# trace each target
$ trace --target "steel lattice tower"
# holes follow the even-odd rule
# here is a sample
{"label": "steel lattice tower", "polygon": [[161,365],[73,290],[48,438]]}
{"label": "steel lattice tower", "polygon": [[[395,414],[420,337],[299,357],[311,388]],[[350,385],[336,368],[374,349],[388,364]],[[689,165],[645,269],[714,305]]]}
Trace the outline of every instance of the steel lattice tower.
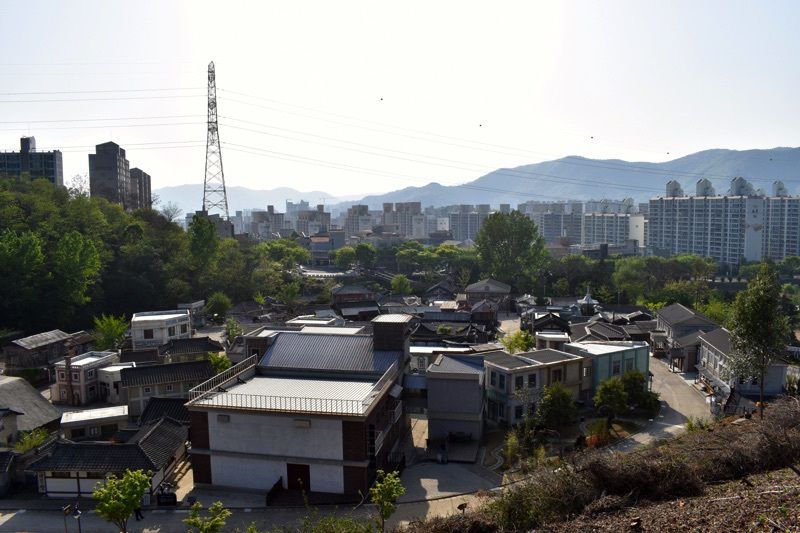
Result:
{"label": "steel lattice tower", "polygon": [[228,220],[228,207],[222,161],[218,127],[216,90],[215,69],[214,63],[210,62],[208,68],[208,108],[207,131],[207,143],[203,205],[203,210],[210,215],[212,210],[217,210],[224,219]]}

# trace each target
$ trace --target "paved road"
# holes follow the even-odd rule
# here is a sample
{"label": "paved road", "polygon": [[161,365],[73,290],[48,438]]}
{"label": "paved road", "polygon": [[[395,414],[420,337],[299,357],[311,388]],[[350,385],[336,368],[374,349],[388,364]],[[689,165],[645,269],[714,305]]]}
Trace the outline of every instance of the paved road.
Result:
{"label": "paved road", "polygon": [[613,447],[613,451],[629,451],[641,445],[648,444],[656,440],[671,437],[680,433],[685,429],[684,425],[688,417],[701,418],[710,418],[710,412],[704,396],[695,388],[678,374],[670,372],[667,366],[660,360],[650,357],[650,370],[653,375],[652,389],[660,394],[662,408],[655,421],[641,432]]}

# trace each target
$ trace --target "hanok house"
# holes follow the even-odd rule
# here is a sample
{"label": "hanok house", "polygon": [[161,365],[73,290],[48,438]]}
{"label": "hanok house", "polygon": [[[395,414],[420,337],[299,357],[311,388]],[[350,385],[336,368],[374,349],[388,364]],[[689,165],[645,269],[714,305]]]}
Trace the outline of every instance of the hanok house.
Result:
{"label": "hanok house", "polygon": [[43,428],[49,431],[58,430],[61,413],[41,394],[23,378],[7,376],[0,376],[0,407],[13,411],[21,414],[15,415],[17,431],[29,431],[39,428]]}
{"label": "hanok house", "polygon": [[507,302],[511,289],[510,285],[488,278],[467,286],[465,289],[465,294],[470,305],[474,305],[482,300],[489,300],[497,304],[504,309],[507,307]]}
{"label": "hanok house", "polygon": [[4,374],[9,375],[20,375],[24,371],[38,371],[37,378],[44,379],[48,378],[48,373],[52,364],[61,359],[71,351],[75,353],[82,353],[88,350],[92,341],[86,332],[82,331],[71,334],[58,330],[54,330],[15,340],[3,346],[2,355],[5,362]]}
{"label": "hanok house", "polygon": [[163,362],[168,363],[183,362],[207,359],[210,352],[215,354],[226,351],[221,343],[206,336],[181,339],[173,339],[158,348],[159,359]]}
{"label": "hanok house", "polygon": [[143,411],[149,399],[154,396],[167,397],[189,398],[189,391],[194,387],[207,380],[214,375],[214,371],[209,360],[131,367],[121,369],[121,387],[127,402],[131,419],[136,420]]}
{"label": "hanok house", "polygon": [[59,441],[54,444],[50,454],[31,464],[27,470],[37,474],[39,492],[53,498],[71,498],[91,495],[97,483],[104,481],[109,474],[120,476],[128,469],[152,472],[150,487],[145,499],[153,495],[160,484],[171,472],[185,454],[188,431],[186,427],[168,418],[164,418],[144,426],[135,432],[131,432],[125,443],[103,442],[81,442]]}
{"label": "hanok house", "polygon": [[400,380],[407,362],[409,317],[404,315],[382,315],[373,321],[373,335],[335,335],[280,332],[270,338],[270,343],[263,355],[252,356],[194,389],[187,407],[190,411],[192,442],[190,451],[195,484],[251,489],[266,491],[278,484],[285,489],[349,495],[356,498],[370,487],[378,469],[394,470],[402,460],[401,439],[408,427],[401,396]]}
{"label": "hanok house", "polygon": [[708,332],[721,327],[716,322],[702,314],[681,304],[677,303],[663,308],[656,312],[657,319],[656,329],[651,332],[651,336],[654,355],[666,355],[670,360],[670,365],[685,372],[693,370],[696,362],[690,354],[686,354],[677,341],[695,332]]}

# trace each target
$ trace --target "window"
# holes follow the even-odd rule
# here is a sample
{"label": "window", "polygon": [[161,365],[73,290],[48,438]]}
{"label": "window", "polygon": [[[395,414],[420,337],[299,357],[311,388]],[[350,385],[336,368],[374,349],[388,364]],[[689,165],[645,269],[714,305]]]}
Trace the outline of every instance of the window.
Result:
{"label": "window", "polygon": [[515,414],[514,412],[515,419],[519,419],[523,417],[523,407],[522,405],[518,405],[516,406],[515,407]]}
{"label": "window", "polygon": [[583,367],[583,377],[590,377],[592,372],[590,371],[592,370],[591,366],[585,366],[587,367]]}
{"label": "window", "polygon": [[180,332],[183,334],[187,333],[188,331],[188,327],[186,324],[182,324],[180,328]]}
{"label": "window", "polygon": [[626,372],[630,371],[634,369],[634,363],[635,363],[634,359],[627,359],[625,362],[625,368]]}
{"label": "window", "polygon": [[171,384],[167,384],[165,387],[165,391],[170,392],[173,390],[173,385]]}
{"label": "window", "polygon": [[496,386],[497,380],[497,376],[496,372],[492,371],[490,373],[490,383],[492,386]]}
{"label": "window", "polygon": [[59,371],[58,375],[59,379],[60,380],[65,381],[66,379],[66,373],[63,371]]}
{"label": "window", "polygon": [[91,378],[94,377],[95,373],[95,370],[93,369],[87,371],[87,378]]}
{"label": "window", "polygon": [[92,399],[95,397],[96,393],[96,387],[93,385],[88,387],[88,396],[91,400]]}
{"label": "window", "polygon": [[534,403],[530,403],[528,404],[529,412],[529,416],[535,416],[536,412],[536,404]]}
{"label": "window", "polygon": [[84,438],[86,435],[85,428],[76,428],[71,430],[71,438],[76,439]]}
{"label": "window", "polygon": [[620,361],[614,361],[612,364],[612,375],[619,375],[620,373],[620,368],[621,366]]}
{"label": "window", "polygon": [[175,336],[176,334],[176,327],[174,326],[172,326],[168,328],[168,335],[171,336]]}
{"label": "window", "polygon": [[60,395],[62,399],[66,399],[67,395],[67,390],[63,389],[61,389]]}
{"label": "window", "polygon": [[89,430],[89,436],[98,436],[100,433],[99,427],[90,427]]}
{"label": "window", "polygon": [[562,381],[562,369],[554,369],[551,374],[553,383]]}
{"label": "window", "polygon": [[537,375],[535,374],[529,374],[528,377],[528,387],[531,388],[535,388],[536,386],[536,381]]}
{"label": "window", "polygon": [[152,392],[152,388],[150,387],[144,387],[144,391],[143,389],[144,394],[150,394]]}
{"label": "window", "polygon": [[524,376],[520,375],[515,377],[515,390],[519,390],[523,388],[524,386]]}
{"label": "window", "polygon": [[73,382],[74,381],[78,381],[79,379],[79,373],[77,372],[73,372],[71,373],[72,377]]}
{"label": "window", "polygon": [[146,329],[144,330],[143,331],[143,335],[144,339],[153,339],[154,337],[153,329]]}
{"label": "window", "polygon": [[506,376],[503,374],[499,374],[499,376],[498,385],[500,389],[505,390],[506,386]]}

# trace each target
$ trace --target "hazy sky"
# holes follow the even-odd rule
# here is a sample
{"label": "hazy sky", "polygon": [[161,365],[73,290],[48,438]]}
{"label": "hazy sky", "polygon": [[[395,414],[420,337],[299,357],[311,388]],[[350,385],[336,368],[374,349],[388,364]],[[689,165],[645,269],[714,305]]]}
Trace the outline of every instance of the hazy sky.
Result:
{"label": "hazy sky", "polygon": [[38,148],[63,150],[65,176],[88,172],[88,155],[96,144],[112,140],[125,147],[131,164],[152,174],[153,188],[204,181],[206,71],[209,60],[216,62],[223,161],[227,184],[266,189],[284,186],[352,196],[438,181],[447,184],[464,183],[492,170],[571,155],[660,162],[707,148],[764,148],[800,145],[800,64],[800,2],[438,2],[330,2],[97,1],[0,2],[0,50],[0,149],[17,150],[19,135],[36,135]]}

